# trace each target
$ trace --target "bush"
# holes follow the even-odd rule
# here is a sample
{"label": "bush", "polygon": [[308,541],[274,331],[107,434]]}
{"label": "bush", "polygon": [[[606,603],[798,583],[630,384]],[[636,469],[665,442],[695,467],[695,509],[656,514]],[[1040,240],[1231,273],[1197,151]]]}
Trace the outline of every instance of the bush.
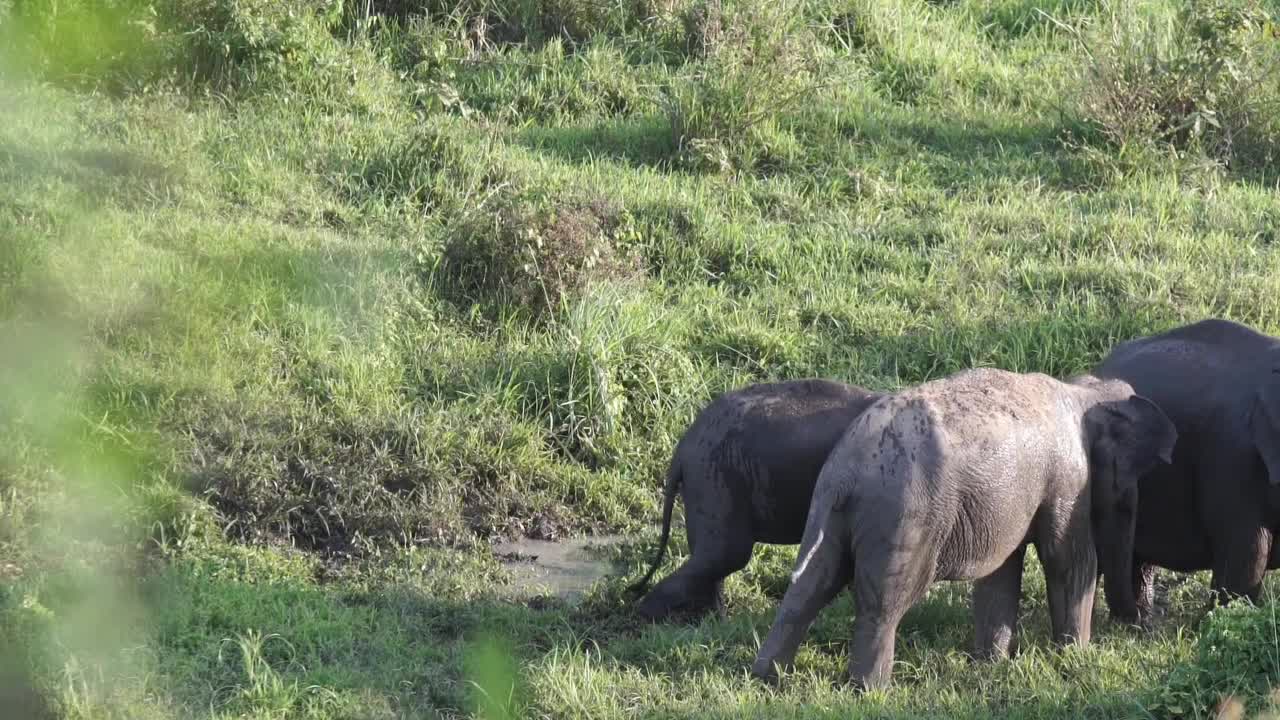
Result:
{"label": "bush", "polygon": [[1081,117],[1112,145],[1125,149],[1161,145],[1202,151],[1213,159],[1229,163],[1249,156],[1267,163],[1280,145],[1274,105],[1280,94],[1277,42],[1269,36],[1267,17],[1255,0],[1212,0],[1187,3],[1167,21],[1141,18],[1130,1],[1113,8],[1107,29],[1083,40],[1089,60],[1083,69],[1078,104]]}
{"label": "bush", "polygon": [[[546,429],[549,446],[560,456],[596,471],[605,468],[621,470],[630,478],[659,478],[665,470],[667,443],[662,431],[678,432],[686,407],[705,401],[698,393],[707,379],[691,357],[679,349],[683,330],[679,319],[663,312],[655,312],[644,294],[611,287],[599,287],[573,303],[544,345],[499,362],[511,369],[503,374],[518,393],[521,415]],[[660,452],[636,452],[636,447],[648,445],[659,439]]]}
{"label": "bush", "polygon": [[222,81],[281,72],[286,65],[306,64],[314,59],[321,45],[330,39],[329,32],[341,22],[343,3],[339,0],[169,0],[162,15],[171,31],[183,38],[182,56],[178,60],[179,68],[189,77]]}
{"label": "bush", "polygon": [[766,164],[787,148],[788,137],[777,125],[785,110],[816,90],[819,84],[818,59],[821,54],[813,35],[800,25],[800,14],[792,3],[755,0],[728,9],[718,0],[704,0],[686,11],[687,48],[701,59],[667,88],[664,101],[675,145],[684,156],[696,164],[727,170],[749,170]]}
{"label": "bush", "polygon": [[538,317],[561,308],[565,301],[579,295],[596,281],[632,277],[641,271],[638,258],[614,242],[625,233],[626,216],[604,198],[576,199],[561,203],[548,202],[527,194],[507,192],[494,197],[493,206],[456,223],[447,240],[439,269],[447,293],[456,301],[495,308],[507,305],[522,309]]}

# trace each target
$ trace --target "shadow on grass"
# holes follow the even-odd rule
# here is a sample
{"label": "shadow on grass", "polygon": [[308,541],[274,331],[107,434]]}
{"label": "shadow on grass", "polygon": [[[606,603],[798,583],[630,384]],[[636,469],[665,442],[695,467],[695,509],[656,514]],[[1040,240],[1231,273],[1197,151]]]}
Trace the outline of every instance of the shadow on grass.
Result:
{"label": "shadow on grass", "polygon": [[10,142],[0,140],[0,178],[9,171],[26,186],[54,181],[66,182],[89,197],[109,197],[124,201],[146,201],[165,196],[172,188],[180,186],[186,177],[183,171],[138,153],[117,148],[102,147],[51,153],[38,153]]}
{"label": "shadow on grass", "polygon": [[1065,297],[1058,310],[1046,310],[1028,317],[1002,322],[985,319],[967,320],[940,316],[929,325],[890,335],[862,326],[856,319],[840,310],[812,313],[806,319],[812,331],[819,333],[824,345],[847,348],[855,356],[855,379],[892,378],[895,386],[910,386],[951,375],[975,367],[994,367],[1015,372],[1046,374],[1061,379],[1087,371],[1120,342],[1166,329],[1178,320],[1170,307],[1127,299],[1110,303],[1076,303]]}
{"label": "shadow on grass", "polygon": [[1274,191],[1280,187],[1280,163],[1275,162],[1275,151],[1260,149],[1257,154],[1255,159],[1239,163],[1227,172],[1228,177],[1242,184],[1251,186],[1261,190]]}
{"label": "shadow on grass", "polygon": [[16,713],[12,717],[30,720],[43,720],[57,717],[38,689],[36,680],[26,665],[27,653],[14,642],[0,638],[0,707],[5,708],[5,713]]}
{"label": "shadow on grass", "polygon": [[632,121],[620,121],[606,122],[588,127],[530,127],[519,134],[518,142],[528,148],[567,162],[584,165],[603,160],[620,164],[629,168],[650,168],[663,172],[674,172],[679,170],[675,161],[676,150],[671,130],[665,117],[651,116]]}
{"label": "shadow on grass", "polygon": [[1104,181],[1097,168],[1064,144],[1064,135],[1071,128],[1060,123],[1044,120],[950,117],[940,113],[909,114],[897,108],[889,107],[844,118],[835,125],[837,136],[872,148],[871,153],[892,160],[921,162],[936,186],[954,189],[1011,182],[1064,191],[1094,188]]}
{"label": "shadow on grass", "polygon": [[[1093,718],[1145,718],[1150,717],[1130,694],[1112,693],[1085,704],[1046,699],[1027,704],[995,706],[979,704],[961,706],[949,705],[943,709],[928,709],[914,706],[902,708],[886,707],[873,701],[868,704],[865,717],[881,718],[885,720],[933,718],[989,720],[996,717],[1013,719],[1030,718],[1086,717]],[[849,707],[831,708],[798,707],[783,705],[785,700],[780,699],[774,702],[755,703],[734,707],[728,710],[713,708],[699,711],[697,717],[709,720],[748,718],[850,718]]]}
{"label": "shadow on grass", "polygon": [[[1095,188],[1109,181],[1099,168],[1063,143],[1068,126],[1047,120],[1028,122],[1016,119],[953,117],[941,114],[909,114],[893,106],[871,107],[837,117],[823,116],[819,126],[808,120],[795,128],[807,159],[796,168],[919,164],[931,183],[939,187],[959,189],[974,186],[1015,183],[1065,191]],[[638,120],[607,122],[595,126],[559,128],[533,127],[522,131],[517,140],[527,148],[567,162],[585,164],[605,160],[631,168],[648,168],[665,173],[682,173],[670,127],[665,117],[652,116]]]}

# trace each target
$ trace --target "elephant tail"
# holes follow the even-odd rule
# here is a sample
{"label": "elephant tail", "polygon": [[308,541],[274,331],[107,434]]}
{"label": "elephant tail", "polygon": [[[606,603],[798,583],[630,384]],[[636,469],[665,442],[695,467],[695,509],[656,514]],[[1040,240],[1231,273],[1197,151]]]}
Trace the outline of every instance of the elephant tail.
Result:
{"label": "elephant tail", "polygon": [[671,523],[676,496],[683,478],[678,455],[672,459],[667,473],[664,488],[663,524],[661,537],[657,553],[646,575],[641,580],[626,588],[629,593],[638,594],[646,589],[652,577],[661,564],[666,551],[670,536]]}

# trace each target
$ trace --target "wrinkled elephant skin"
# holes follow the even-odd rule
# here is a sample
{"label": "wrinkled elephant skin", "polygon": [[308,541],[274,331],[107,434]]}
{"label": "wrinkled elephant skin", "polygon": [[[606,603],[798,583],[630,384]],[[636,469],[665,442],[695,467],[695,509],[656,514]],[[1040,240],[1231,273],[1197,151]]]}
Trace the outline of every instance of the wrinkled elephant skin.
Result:
{"label": "wrinkled elephant skin", "polygon": [[753,385],[719,396],[701,412],[677,444],[666,478],[662,537],[658,553],[648,574],[631,588],[634,593],[643,590],[661,562],[670,534],[672,512],[677,491],[683,497],[690,557],[678,570],[657,584],[639,603],[638,613],[655,622],[676,613],[696,616],[721,606],[722,579],[747,565],[755,543],[792,544],[800,542],[814,485],[828,454],[852,421],[880,395],[855,386],[832,381],[811,379]]}
{"label": "wrinkled elephant skin", "polygon": [[1134,394],[1128,384],[1083,376],[1066,383],[1044,375],[982,369],[967,371],[883,398],[860,415],[826,461],[815,489],[793,578],[751,671],[759,678],[773,680],[779,667],[788,667],[816,614],[850,583],[855,604],[849,673],[857,687],[880,687],[890,681],[898,623],[935,580],[972,580],[977,655],[988,658],[1006,655],[1013,641],[1026,545],[1034,545],[1044,568],[1054,641],[1087,644],[1100,550],[1103,567],[1129,570],[1136,477],[1171,454],[1177,436],[1172,424],[1154,404]]}

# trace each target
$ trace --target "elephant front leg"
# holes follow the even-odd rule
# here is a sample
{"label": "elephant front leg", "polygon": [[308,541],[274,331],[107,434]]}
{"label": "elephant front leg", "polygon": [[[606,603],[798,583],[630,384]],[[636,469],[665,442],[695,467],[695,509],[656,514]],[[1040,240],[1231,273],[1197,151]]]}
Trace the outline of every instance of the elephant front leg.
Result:
{"label": "elephant front leg", "polygon": [[1037,552],[1044,568],[1053,639],[1056,644],[1087,645],[1091,638],[1091,623],[1098,572],[1096,553],[1090,536],[1084,532],[1082,540],[1080,535],[1070,534],[1055,542],[1037,543]]}
{"label": "elephant front leg", "polygon": [[753,676],[766,682],[776,682],[779,667],[790,668],[803,637],[820,610],[828,604],[847,583],[852,565],[849,548],[819,532],[815,542],[802,544],[798,562],[798,567],[784,596],[769,633],[759,651],[751,671]]}
{"label": "elephant front leg", "polygon": [[1012,652],[1020,597],[1026,545],[1019,547],[993,574],[974,582],[972,600],[975,624],[975,654],[978,659],[985,660],[1006,657]]}

